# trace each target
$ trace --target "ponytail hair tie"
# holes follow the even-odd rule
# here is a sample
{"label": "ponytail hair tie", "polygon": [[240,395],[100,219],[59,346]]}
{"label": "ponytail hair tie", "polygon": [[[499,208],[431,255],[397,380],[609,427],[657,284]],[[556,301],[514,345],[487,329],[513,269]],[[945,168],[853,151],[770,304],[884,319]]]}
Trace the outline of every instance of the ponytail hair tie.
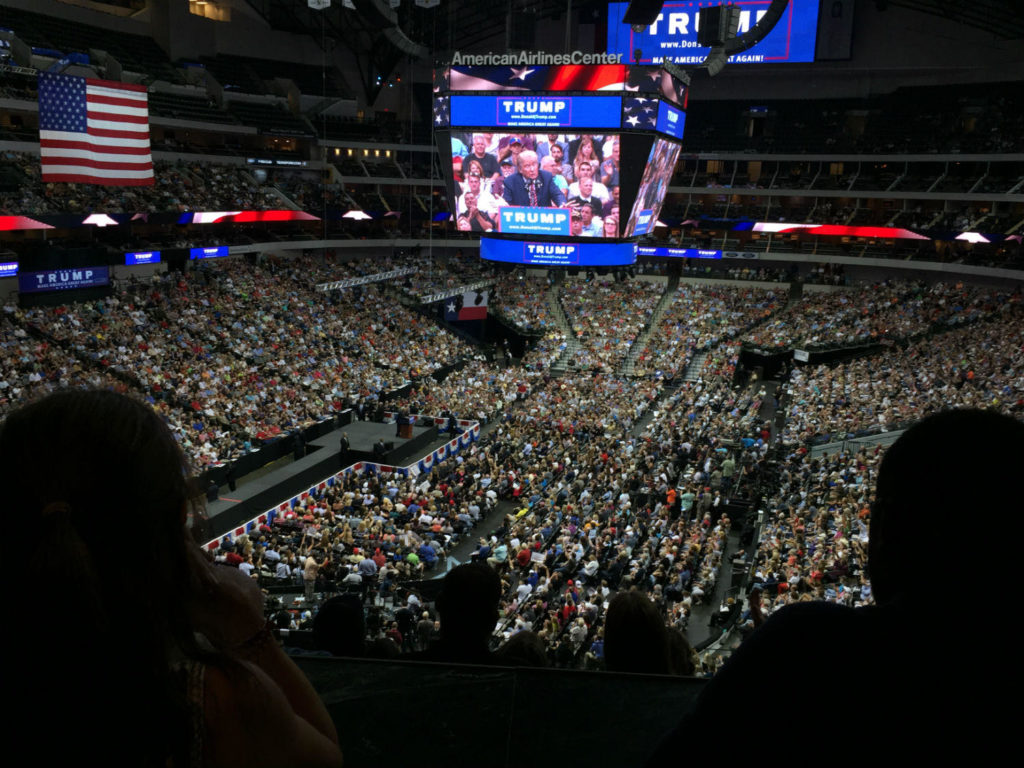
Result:
{"label": "ponytail hair tie", "polygon": [[41,514],[45,518],[50,517],[58,514],[71,512],[71,508],[68,503],[60,501],[47,503],[43,508]]}

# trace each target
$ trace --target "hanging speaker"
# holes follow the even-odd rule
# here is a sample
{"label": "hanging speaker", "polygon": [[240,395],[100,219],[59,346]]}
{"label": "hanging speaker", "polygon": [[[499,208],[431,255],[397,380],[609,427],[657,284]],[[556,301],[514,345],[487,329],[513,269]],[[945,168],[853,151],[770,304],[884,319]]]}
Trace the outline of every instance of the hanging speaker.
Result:
{"label": "hanging speaker", "polygon": [[640,26],[647,27],[654,23],[662,9],[663,5],[663,0],[631,0],[627,9],[623,17],[623,23],[635,26]]}
{"label": "hanging speaker", "polygon": [[703,47],[716,47],[724,45],[727,40],[735,37],[738,29],[740,12],[739,8],[733,5],[721,5],[713,7],[700,9],[698,16],[697,43]]}

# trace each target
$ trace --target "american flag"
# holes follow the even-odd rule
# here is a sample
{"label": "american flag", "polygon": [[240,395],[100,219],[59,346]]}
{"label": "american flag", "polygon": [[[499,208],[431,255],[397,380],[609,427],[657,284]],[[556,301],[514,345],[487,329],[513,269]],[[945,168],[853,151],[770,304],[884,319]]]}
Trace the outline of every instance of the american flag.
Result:
{"label": "american flag", "polygon": [[148,96],[144,86],[59,74],[39,73],[39,102],[40,146],[43,182],[71,182],[123,186],[145,186],[154,184],[148,120]]}
{"label": "american flag", "polygon": [[624,129],[655,129],[659,100],[639,97],[623,98],[622,119],[622,125]]}
{"label": "american flag", "polygon": [[435,96],[433,104],[433,124],[435,128],[448,127],[450,122],[449,99],[447,96]]}
{"label": "american flag", "polygon": [[625,66],[619,65],[484,66],[451,66],[450,77],[450,91],[620,91],[624,90]]}

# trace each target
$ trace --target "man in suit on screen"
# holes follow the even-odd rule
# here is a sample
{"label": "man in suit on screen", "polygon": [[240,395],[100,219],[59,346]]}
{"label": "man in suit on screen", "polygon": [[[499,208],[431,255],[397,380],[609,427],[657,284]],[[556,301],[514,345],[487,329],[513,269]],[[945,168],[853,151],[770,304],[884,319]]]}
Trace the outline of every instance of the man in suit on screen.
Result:
{"label": "man in suit on screen", "polygon": [[552,174],[540,169],[537,153],[525,149],[519,154],[518,171],[505,179],[503,197],[510,206],[547,207],[562,207],[566,198],[555,182]]}

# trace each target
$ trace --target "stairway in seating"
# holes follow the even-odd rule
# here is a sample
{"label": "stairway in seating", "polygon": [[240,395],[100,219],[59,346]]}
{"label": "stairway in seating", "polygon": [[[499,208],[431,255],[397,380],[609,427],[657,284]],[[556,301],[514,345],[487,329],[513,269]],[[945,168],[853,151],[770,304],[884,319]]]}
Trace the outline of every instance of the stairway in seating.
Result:
{"label": "stairway in seating", "polygon": [[694,356],[684,372],[683,379],[684,382],[694,382],[698,380],[704,364],[710,353],[706,349],[695,352]]}
{"label": "stairway in seating", "polygon": [[680,280],[678,275],[670,275],[667,280],[666,287],[647,324],[637,335],[630,346],[630,350],[621,363],[618,370],[618,375],[631,377],[634,373],[635,361],[646,346],[651,336],[658,327],[665,313],[675,300]]}
{"label": "stairway in seating", "polygon": [[552,376],[560,376],[565,373],[571,361],[575,358],[580,346],[558,298],[559,284],[557,280],[552,283],[547,293],[546,300],[560,331],[566,340],[565,346],[560,356],[550,367],[549,372]]}

